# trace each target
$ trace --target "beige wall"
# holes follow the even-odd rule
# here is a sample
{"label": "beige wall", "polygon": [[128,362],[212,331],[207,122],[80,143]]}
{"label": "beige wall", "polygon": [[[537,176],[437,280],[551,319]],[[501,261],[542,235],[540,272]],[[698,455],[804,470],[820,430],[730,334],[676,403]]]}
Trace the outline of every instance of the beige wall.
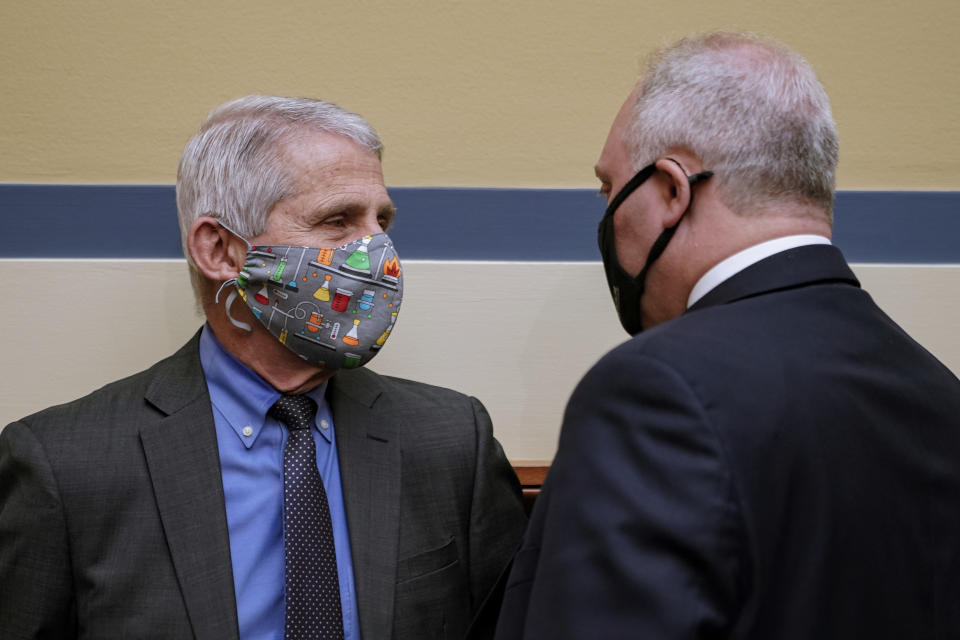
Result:
{"label": "beige wall", "polygon": [[[578,379],[607,350],[626,339],[611,304],[599,263],[448,263],[406,260],[403,312],[386,348],[368,365],[376,371],[451,387],[479,397],[490,411],[498,437],[512,461],[552,459],[565,403]],[[202,323],[194,314],[184,261],[0,261],[0,282],[51,282],[6,309],[0,347],[6,364],[0,389],[0,425],[47,406],[78,397],[106,383],[146,367],[181,346]],[[960,374],[960,298],[943,294],[960,289],[960,266],[855,265],[856,273],[883,309]],[[600,324],[595,334],[584,333],[579,313],[563,313],[573,298],[578,309],[594,309]],[[530,296],[530,282],[538,282],[538,296]]]}
{"label": "beige wall", "polygon": [[696,0],[678,5],[647,1],[583,2],[549,0],[469,2],[460,0],[395,2],[390,0],[253,2],[7,0],[0,7],[0,182],[172,183],[181,147],[213,105],[253,91],[327,98],[368,116],[387,141],[387,182],[400,186],[594,186],[592,168],[609,124],[637,74],[641,55],[690,31],[727,28],[759,30],[789,43],[812,61],[832,97],[842,141],[840,188],[957,188],[960,184],[960,75],[957,70],[960,3],[953,0],[875,1]]}

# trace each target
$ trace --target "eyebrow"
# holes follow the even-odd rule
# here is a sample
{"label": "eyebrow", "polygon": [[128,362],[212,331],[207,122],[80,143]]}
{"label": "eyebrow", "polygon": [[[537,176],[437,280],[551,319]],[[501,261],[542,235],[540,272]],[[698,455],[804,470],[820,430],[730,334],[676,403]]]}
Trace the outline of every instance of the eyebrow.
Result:
{"label": "eyebrow", "polygon": [[[362,196],[359,197],[351,193],[336,193],[331,197],[315,207],[318,213],[343,212],[354,212],[358,210],[366,210],[370,203]],[[395,214],[396,210],[396,206],[389,198],[386,202],[376,208],[377,214]]]}

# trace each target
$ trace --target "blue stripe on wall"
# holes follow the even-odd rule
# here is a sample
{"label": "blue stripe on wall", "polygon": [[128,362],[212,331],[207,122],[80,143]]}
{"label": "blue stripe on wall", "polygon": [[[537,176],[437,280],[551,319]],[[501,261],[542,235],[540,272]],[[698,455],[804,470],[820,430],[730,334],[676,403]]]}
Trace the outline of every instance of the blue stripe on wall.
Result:
{"label": "blue stripe on wall", "polygon": [[[598,261],[596,226],[605,204],[591,189],[501,189],[401,187],[389,189],[399,213],[391,235],[402,258],[447,260]],[[0,248],[1,258],[172,258],[181,256],[173,186],[74,185],[34,185],[0,184],[0,222],[5,233]],[[852,262],[960,263],[960,191],[841,191],[836,196],[834,241]]]}

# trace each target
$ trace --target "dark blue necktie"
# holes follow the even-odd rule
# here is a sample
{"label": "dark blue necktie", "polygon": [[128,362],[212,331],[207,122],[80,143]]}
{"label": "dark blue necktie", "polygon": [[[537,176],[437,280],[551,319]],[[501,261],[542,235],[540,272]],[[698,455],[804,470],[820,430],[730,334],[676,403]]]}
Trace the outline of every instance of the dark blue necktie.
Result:
{"label": "dark blue necktie", "polygon": [[310,427],[315,420],[317,405],[311,398],[300,395],[284,395],[268,410],[271,416],[288,427],[289,433],[284,452],[284,530],[285,554],[285,640],[312,640],[344,638],[338,575],[331,519],[326,493],[316,464],[316,448]]}

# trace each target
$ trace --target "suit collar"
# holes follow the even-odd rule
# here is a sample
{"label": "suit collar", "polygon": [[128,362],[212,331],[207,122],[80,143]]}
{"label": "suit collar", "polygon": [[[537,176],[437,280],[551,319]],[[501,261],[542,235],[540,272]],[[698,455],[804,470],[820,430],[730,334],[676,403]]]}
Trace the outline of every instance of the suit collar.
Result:
{"label": "suit collar", "polygon": [[[210,402],[198,354],[199,331],[181,350],[155,367],[154,377],[144,397],[165,415],[159,421],[141,426],[141,440],[169,548],[189,616],[197,638],[234,638],[238,636],[235,598],[218,449]],[[399,540],[401,463],[400,426],[384,396],[385,379],[365,369],[343,370],[331,379],[327,393],[335,423],[342,484],[352,548],[362,635],[370,638],[389,637],[392,631],[394,592]]]}
{"label": "suit collar", "polygon": [[330,379],[330,387],[336,393],[347,397],[367,407],[372,407],[384,390],[384,382],[382,377],[364,368],[345,370],[340,371]]}
{"label": "suit collar", "polygon": [[[342,370],[332,377],[328,384],[327,398],[332,404],[339,403],[343,412],[350,404],[377,413],[378,403],[385,390],[385,382],[384,378],[364,368],[348,370]],[[394,439],[396,435],[396,422],[390,419],[384,419],[374,422],[364,423],[356,429],[365,431],[376,439],[387,441]],[[336,413],[336,407],[331,407],[334,411],[334,421],[341,419]]]}
{"label": "suit collar", "polygon": [[350,536],[362,636],[368,638],[387,638],[392,634],[393,607],[399,542],[401,467],[400,426],[387,398],[383,396],[385,379],[365,369],[343,370],[331,379],[328,395],[334,419],[344,500]]}
{"label": "suit collar", "polygon": [[173,355],[154,366],[155,374],[145,393],[146,400],[166,415],[173,415],[185,407],[208,395],[199,357],[199,346],[200,330],[191,339]]}
{"label": "suit collar", "polygon": [[178,352],[155,367],[153,379],[145,395],[146,399],[164,414],[159,420],[141,425],[140,437],[170,554],[194,633],[197,638],[237,638],[238,630],[231,558],[217,442],[211,407],[198,355],[198,334]]}
{"label": "suit collar", "polygon": [[753,245],[735,253],[717,263],[712,267],[697,281],[689,295],[687,306],[692,306],[704,295],[720,283],[757,262],[783,251],[802,246],[821,244],[830,244],[830,240],[824,236],[812,234],[795,234],[770,239]]}
{"label": "suit collar", "polygon": [[831,245],[808,245],[780,252],[757,262],[729,278],[704,295],[699,301],[689,308],[688,312],[711,306],[728,303],[766,293],[824,282],[840,282],[859,287],[859,282],[847,264],[840,250]]}

